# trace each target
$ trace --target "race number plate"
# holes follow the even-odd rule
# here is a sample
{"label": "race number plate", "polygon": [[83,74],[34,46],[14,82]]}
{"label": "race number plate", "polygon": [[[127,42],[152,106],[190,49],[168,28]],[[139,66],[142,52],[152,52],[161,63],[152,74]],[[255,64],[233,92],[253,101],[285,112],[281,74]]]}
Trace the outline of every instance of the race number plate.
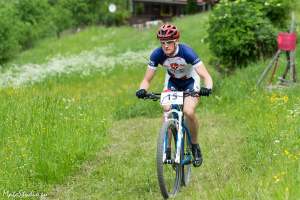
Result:
{"label": "race number plate", "polygon": [[182,105],[183,103],[183,92],[164,92],[162,93],[161,94],[160,104],[162,105],[169,105],[173,104]]}

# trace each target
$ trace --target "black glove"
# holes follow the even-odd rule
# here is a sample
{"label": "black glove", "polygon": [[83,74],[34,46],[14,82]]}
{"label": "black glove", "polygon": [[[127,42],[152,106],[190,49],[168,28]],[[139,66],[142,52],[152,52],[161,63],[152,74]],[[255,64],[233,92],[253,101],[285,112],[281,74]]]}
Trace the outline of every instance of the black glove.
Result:
{"label": "black glove", "polygon": [[212,93],[212,89],[204,88],[206,87],[201,87],[199,94],[200,92],[200,96],[208,96]]}
{"label": "black glove", "polygon": [[147,91],[144,89],[138,89],[140,90],[136,91],[136,95],[138,98],[142,98],[146,97]]}

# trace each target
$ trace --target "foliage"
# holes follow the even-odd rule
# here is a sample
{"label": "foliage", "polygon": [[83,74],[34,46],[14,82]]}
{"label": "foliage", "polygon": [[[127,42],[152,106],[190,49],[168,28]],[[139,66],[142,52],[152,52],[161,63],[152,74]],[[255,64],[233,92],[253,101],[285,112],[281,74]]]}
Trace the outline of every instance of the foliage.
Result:
{"label": "foliage", "polygon": [[[63,0],[58,2],[58,4],[65,9],[70,11],[75,23],[74,25],[77,26],[86,25],[90,24],[95,21],[95,13],[91,12],[91,10],[90,10],[94,5],[95,1],[75,0]],[[96,3],[96,8],[99,7],[99,3],[98,6]]]}
{"label": "foliage", "polygon": [[26,48],[31,47],[38,39],[53,35],[55,35],[56,28],[54,23],[51,17],[51,8],[47,1],[48,0],[24,0],[20,1],[16,1],[15,4],[19,18],[23,24],[24,30],[23,36],[20,41],[22,46]]}
{"label": "foliage", "polygon": [[145,8],[144,9],[144,4],[140,2],[139,2],[137,3],[136,3],[135,7],[135,11],[137,15],[139,15],[143,13]]}
{"label": "foliage", "polygon": [[[102,5],[100,10],[99,12],[98,19],[101,24],[104,24],[109,26],[114,25],[119,25],[126,24],[126,20],[127,20],[130,14],[128,8],[126,1],[116,0],[113,1],[109,0],[104,0],[101,5]],[[111,3],[115,4],[117,8],[115,12],[114,13],[110,13],[108,9],[108,8]]]}
{"label": "foliage", "polygon": [[[93,24],[116,25],[120,25],[125,24],[129,14],[128,7],[129,5],[127,1],[119,0],[110,1],[106,0],[101,1],[97,0],[14,0],[10,1],[1,1],[1,13],[4,17],[0,18],[1,30],[0,64],[8,60],[21,49],[26,49],[32,47],[39,39],[51,36],[59,35],[64,30]],[[110,3],[116,4],[118,10],[114,13],[111,13],[107,10]]]}
{"label": "foliage", "polygon": [[118,10],[114,13],[106,12],[107,7],[106,9],[104,6],[104,9],[101,9],[100,14],[101,18],[100,19],[100,23],[110,26],[113,25],[121,25],[126,23],[126,18],[127,20],[129,16],[129,12],[124,10]]}
{"label": "foliage", "polygon": [[197,2],[196,0],[188,0],[187,2],[186,9],[186,13],[191,14],[192,14],[196,13],[198,9]]}
{"label": "foliage", "polygon": [[275,29],[271,24],[268,19],[265,18],[258,5],[247,1],[237,1],[233,2],[223,1],[214,9],[209,21],[209,28],[208,30],[209,34],[208,39],[210,44],[210,48],[216,57],[220,59],[225,69],[230,70],[239,67],[244,66],[250,62],[262,57],[265,57],[269,55],[274,51],[276,43],[275,38]]}
{"label": "foliage", "polygon": [[52,13],[52,19],[53,21],[56,26],[56,33],[59,37],[59,34],[65,30],[70,28],[74,26],[75,22],[75,20],[72,15],[72,12],[69,10],[58,4],[54,4],[51,11]]}
{"label": "foliage", "polygon": [[[99,23],[107,25],[120,25],[125,23],[125,19],[127,18],[129,14],[127,10],[127,6],[124,2],[119,0],[111,1],[106,0],[102,1],[94,0],[61,0],[56,3],[67,10],[71,12],[73,18],[75,23],[74,24],[75,26],[79,26]],[[116,13],[109,13],[108,7],[110,3],[116,3],[117,9]]]}
{"label": "foliage", "polygon": [[[16,15],[16,11],[12,5],[3,3],[0,2],[0,54],[0,63],[5,61],[9,59],[14,56],[15,52],[16,54],[20,48],[18,41],[20,37],[20,31],[18,30],[20,23],[17,16]],[[16,24],[13,27],[12,24]]]}
{"label": "foliage", "polygon": [[261,9],[265,16],[266,17],[276,26],[283,28],[287,28],[287,19],[290,19],[290,12],[295,1],[293,0],[250,0],[252,1],[250,2],[256,3],[261,6]]}

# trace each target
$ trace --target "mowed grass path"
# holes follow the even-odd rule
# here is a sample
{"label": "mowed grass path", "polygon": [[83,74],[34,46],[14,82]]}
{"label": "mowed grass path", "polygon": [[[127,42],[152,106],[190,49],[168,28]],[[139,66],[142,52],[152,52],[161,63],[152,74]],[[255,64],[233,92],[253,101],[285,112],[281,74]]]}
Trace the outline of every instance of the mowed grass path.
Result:
{"label": "mowed grass path", "polygon": [[[78,175],[71,178],[66,184],[56,187],[48,199],[135,199],[161,199],[161,197],[156,176],[156,167],[155,165],[157,136],[161,125],[161,118],[134,118],[136,119],[122,120],[114,123],[109,132],[110,138],[110,145],[98,153],[97,158],[95,161],[85,163]],[[240,154],[237,148],[229,148],[232,146],[238,147],[243,141],[236,127],[224,116],[220,115],[201,114],[201,133],[199,137],[203,148],[205,162],[202,167],[192,169],[193,176],[191,183],[188,187],[182,189],[178,195],[178,199],[219,199],[220,195],[218,193],[224,189],[228,179],[233,176],[238,177],[237,169]],[[215,164],[220,162],[220,166]]]}

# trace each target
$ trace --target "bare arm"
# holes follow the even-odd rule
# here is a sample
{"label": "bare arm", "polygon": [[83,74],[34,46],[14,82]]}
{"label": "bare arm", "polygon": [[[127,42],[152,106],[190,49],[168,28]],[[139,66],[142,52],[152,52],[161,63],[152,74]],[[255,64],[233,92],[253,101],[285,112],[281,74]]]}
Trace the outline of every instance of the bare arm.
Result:
{"label": "bare arm", "polygon": [[204,83],[206,87],[207,88],[212,89],[213,85],[213,81],[209,73],[203,63],[202,62],[198,64],[194,67],[194,68],[198,75],[203,79],[204,79]]}
{"label": "bare arm", "polygon": [[147,91],[149,89],[151,81],[153,78],[155,74],[155,69],[149,68],[148,68],[146,72],[143,80],[140,85],[140,89],[145,89]]}

